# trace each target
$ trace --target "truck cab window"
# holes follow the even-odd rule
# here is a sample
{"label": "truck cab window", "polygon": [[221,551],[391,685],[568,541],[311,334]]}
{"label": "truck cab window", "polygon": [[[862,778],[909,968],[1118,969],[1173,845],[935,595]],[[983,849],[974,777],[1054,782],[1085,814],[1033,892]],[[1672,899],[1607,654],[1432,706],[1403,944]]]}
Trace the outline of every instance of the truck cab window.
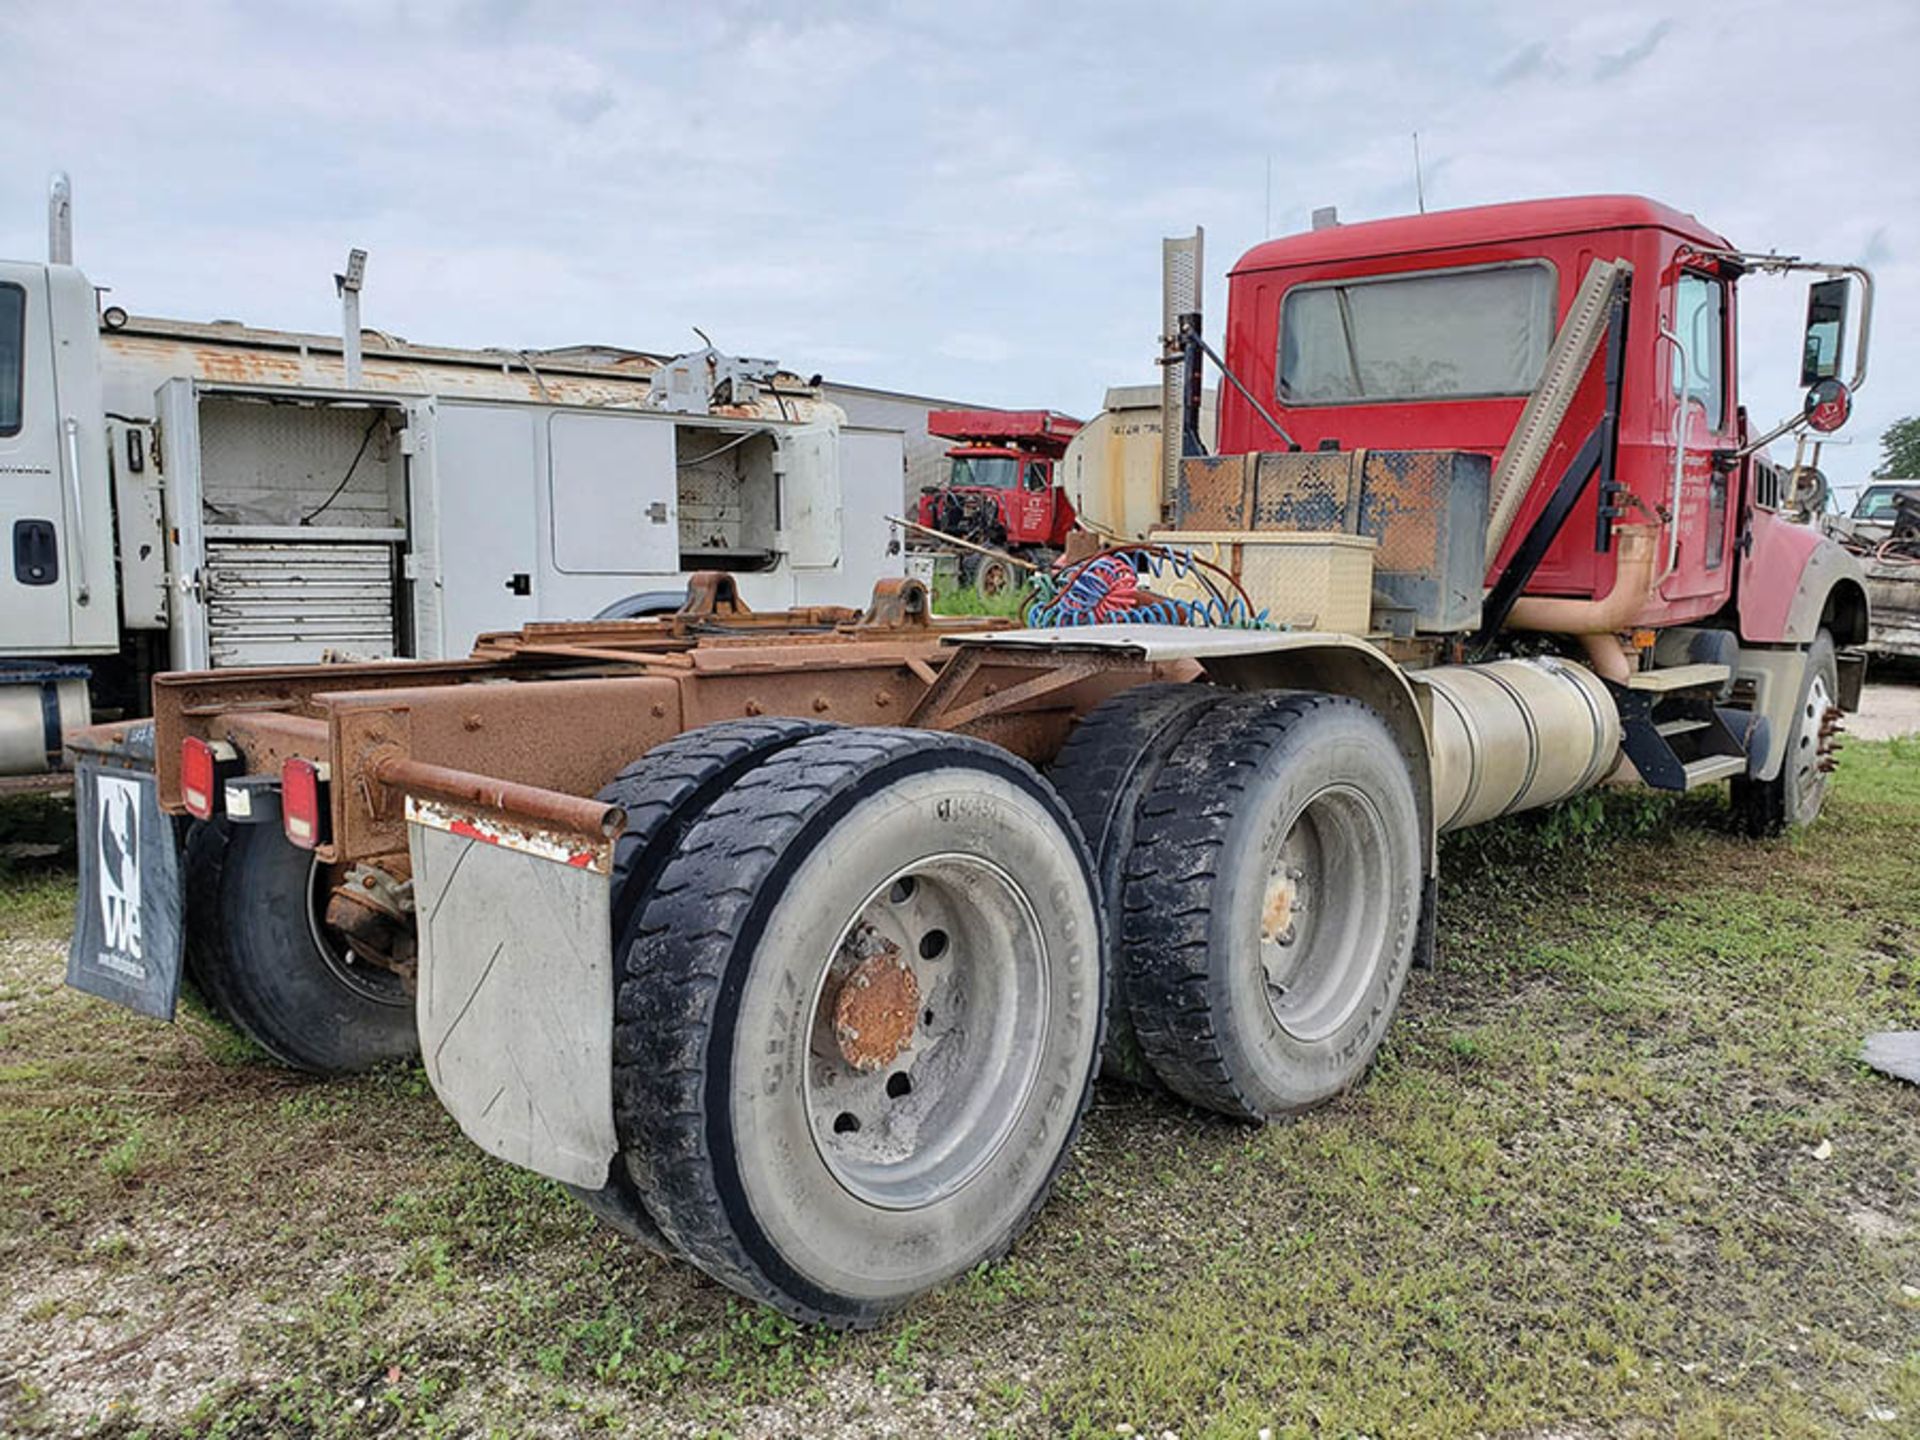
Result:
{"label": "truck cab window", "polygon": [[25,292],[19,285],[0,285],[0,435],[14,435],[21,429],[23,400]]}
{"label": "truck cab window", "polygon": [[1294,405],[1525,395],[1537,384],[1554,331],[1557,282],[1553,269],[1543,262],[1300,285],[1288,291],[1282,303],[1278,388],[1280,403]]}
{"label": "truck cab window", "polygon": [[973,487],[999,489],[1015,489],[1019,474],[1019,461],[1010,457],[986,456],[956,456],[953,460],[951,482],[954,487]]}
{"label": "truck cab window", "polygon": [[1680,276],[1675,288],[1674,330],[1685,343],[1692,369],[1690,384],[1684,376],[1681,357],[1677,350],[1672,355],[1672,391],[1677,398],[1684,388],[1688,398],[1702,404],[1712,429],[1719,430],[1724,427],[1726,406],[1725,343],[1725,300],[1723,283],[1688,271]]}

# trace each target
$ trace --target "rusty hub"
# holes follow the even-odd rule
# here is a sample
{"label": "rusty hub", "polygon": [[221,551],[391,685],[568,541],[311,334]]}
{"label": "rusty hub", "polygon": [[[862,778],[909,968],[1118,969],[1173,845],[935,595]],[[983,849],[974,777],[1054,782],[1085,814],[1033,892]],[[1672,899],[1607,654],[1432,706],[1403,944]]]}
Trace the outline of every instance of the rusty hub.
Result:
{"label": "rusty hub", "polygon": [[413,990],[418,942],[413,921],[411,866],[406,853],[380,857],[383,864],[321,865],[318,884],[327,888],[322,930],[314,938],[328,951],[342,945],[345,951],[339,958],[350,967],[360,961],[398,975],[409,993]]}
{"label": "rusty hub", "polygon": [[891,1063],[911,1044],[920,1012],[921,996],[918,982],[903,953],[890,944],[863,959],[844,979],[833,1007],[834,1036],[845,1061],[858,1072],[871,1073]]}
{"label": "rusty hub", "polygon": [[1261,938],[1263,942],[1285,946],[1293,943],[1296,935],[1295,919],[1309,907],[1302,890],[1303,870],[1296,865],[1283,864],[1270,873],[1261,918]]}

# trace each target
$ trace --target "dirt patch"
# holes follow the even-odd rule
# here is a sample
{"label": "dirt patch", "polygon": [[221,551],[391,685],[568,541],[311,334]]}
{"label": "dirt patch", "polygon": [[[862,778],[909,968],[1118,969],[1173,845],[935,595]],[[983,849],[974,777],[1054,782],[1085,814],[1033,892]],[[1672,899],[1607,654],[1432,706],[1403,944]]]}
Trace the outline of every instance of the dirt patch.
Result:
{"label": "dirt patch", "polygon": [[1889,683],[1869,683],[1864,686],[1860,711],[1846,720],[1846,730],[1853,737],[1868,741],[1880,741],[1920,734],[1920,683]]}

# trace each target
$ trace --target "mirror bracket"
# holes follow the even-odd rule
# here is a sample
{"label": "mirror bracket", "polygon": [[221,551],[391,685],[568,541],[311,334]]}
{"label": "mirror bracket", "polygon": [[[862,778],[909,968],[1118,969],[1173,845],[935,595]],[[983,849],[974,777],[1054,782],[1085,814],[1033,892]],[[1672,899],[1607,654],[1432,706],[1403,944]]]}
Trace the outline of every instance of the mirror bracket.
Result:
{"label": "mirror bracket", "polygon": [[[1849,395],[1856,394],[1866,381],[1875,285],[1871,272],[1861,265],[1808,261],[1797,256],[1684,246],[1678,260],[1690,255],[1737,267],[1744,273],[1785,274],[1797,272],[1814,273],[1833,281],[1848,276],[1860,282],[1859,318],[1853,356],[1853,374],[1844,386]],[[1808,423],[1805,407],[1766,432],[1748,440],[1735,453],[1736,460],[1755,453],[1779,437]]]}

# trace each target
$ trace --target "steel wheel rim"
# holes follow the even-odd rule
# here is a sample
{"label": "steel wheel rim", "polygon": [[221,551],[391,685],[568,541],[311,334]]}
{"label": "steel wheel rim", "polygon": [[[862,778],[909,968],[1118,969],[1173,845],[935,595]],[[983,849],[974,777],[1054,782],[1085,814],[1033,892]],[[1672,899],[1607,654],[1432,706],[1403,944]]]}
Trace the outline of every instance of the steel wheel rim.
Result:
{"label": "steel wheel rim", "polygon": [[1812,815],[1823,799],[1829,777],[1821,768],[1821,730],[1833,702],[1824,673],[1815,672],[1795,728],[1794,781],[1797,802],[1795,812],[1798,817]]}
{"label": "steel wheel rim", "polygon": [[[852,1196],[882,1209],[909,1210],[932,1205],[963,1187],[990,1163],[1011,1132],[1037,1085],[1048,1022],[1047,947],[1033,901],[1012,874],[977,855],[941,854],[913,861],[876,886],[842,929],[816,983],[802,1096],[815,1149],[836,1182]],[[835,1021],[852,1013],[841,997],[862,971],[893,987],[890,968],[910,971],[917,994],[910,1034],[896,1056],[873,1069],[858,1069],[847,1057],[872,1036],[847,1040]]]}
{"label": "steel wheel rim", "polygon": [[323,917],[331,887],[328,881],[328,867],[316,855],[310,865],[306,914],[308,931],[316,950],[329,973],[352,993],[375,1003],[397,1007],[413,1004],[400,977],[391,971],[366,963],[356,962],[347,948],[338,941]]}
{"label": "steel wheel rim", "polygon": [[1365,998],[1389,929],[1387,868],[1390,840],[1384,818],[1370,796],[1343,783],[1321,789],[1300,805],[1287,825],[1269,863],[1260,914],[1254,918],[1262,984],[1272,1018],[1287,1034],[1304,1043],[1324,1039],[1344,1026]]}

